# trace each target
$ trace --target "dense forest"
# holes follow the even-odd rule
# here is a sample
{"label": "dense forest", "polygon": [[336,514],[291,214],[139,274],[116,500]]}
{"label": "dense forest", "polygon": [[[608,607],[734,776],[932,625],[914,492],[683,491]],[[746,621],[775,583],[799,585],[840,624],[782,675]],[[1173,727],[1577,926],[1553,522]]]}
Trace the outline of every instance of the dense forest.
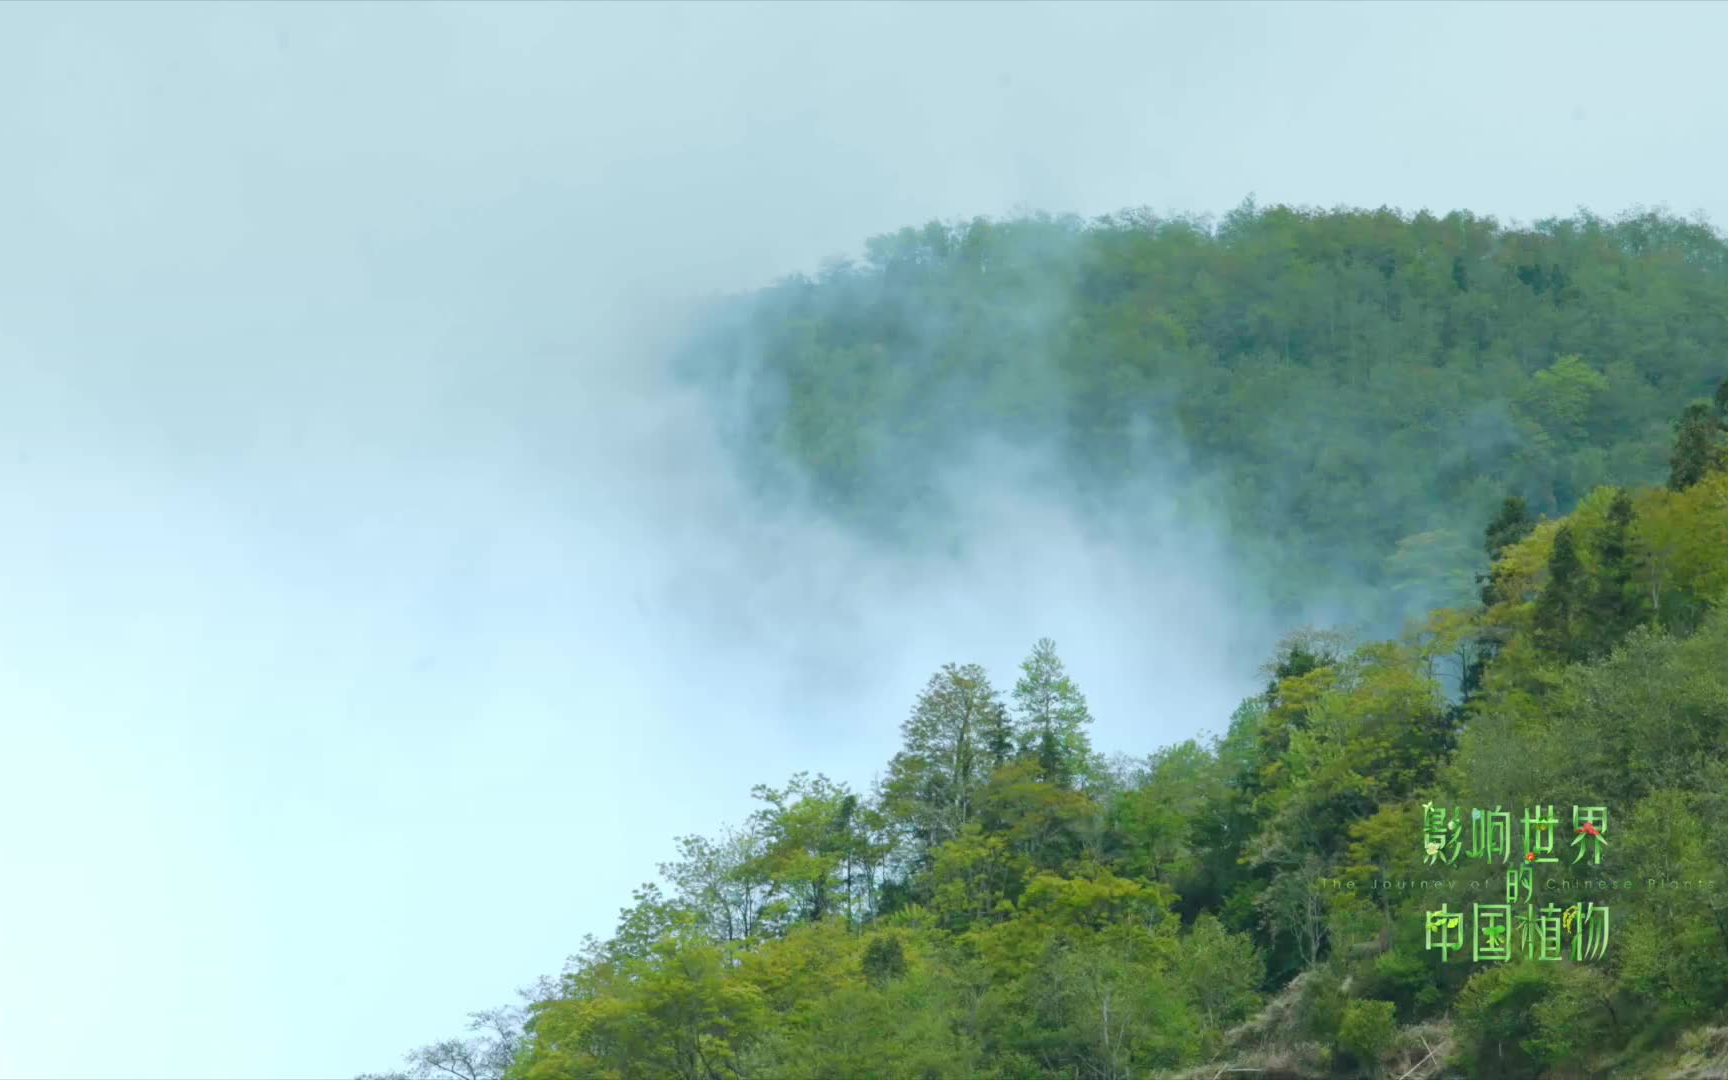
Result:
{"label": "dense forest", "polygon": [[[1103,511],[1148,472],[1228,530],[1252,575],[1293,615],[1329,598],[1382,633],[1294,630],[1266,664],[1264,688],[1206,735],[1132,759],[1092,747],[1088,702],[1047,640],[1008,678],[959,662],[935,672],[901,721],[902,747],[869,792],[806,773],[754,791],[759,809],[740,829],[684,839],[604,941],[593,939],[519,1009],[475,1014],[476,1032],[413,1052],[413,1075],[482,1078],[1141,1077],[1540,1077],[1728,1075],[1728,835],[1712,826],[1728,812],[1728,247],[1712,229],[1659,215],[1558,220],[1517,231],[1478,217],[1246,208],[1217,223],[1127,214],[1090,223],[1045,219],[928,227],[872,242],[866,257],[725,305],[683,360],[692,376],[746,403],[730,433],[770,498],[788,474],[886,543],[941,525],[938,492],[908,463],[961,453],[979,431],[1060,452],[1078,497]],[[1494,929],[1471,906],[1567,913]]]}
{"label": "dense forest", "polygon": [[1219,222],[1125,214],[1093,222],[1041,218],[910,229],[869,243],[866,256],[722,308],[684,356],[683,369],[745,404],[734,421],[734,446],[767,479],[784,460],[837,512],[861,527],[926,544],[952,526],[934,463],[965,456],[983,435],[1052,451],[1076,500],[1106,512],[1138,500],[1148,482],[1176,503],[1185,519],[1231,538],[1247,604],[1274,597],[1292,622],[1318,607],[1394,633],[1406,616],[1466,599],[1482,562],[1475,532],[1508,494],[1521,497],[1536,515],[1558,516],[1596,487],[1665,481],[1672,417],[1687,402],[1710,393],[1728,365],[1728,245],[1709,227],[1651,213],[1610,223],[1587,215],[1514,231],[1474,216],[1257,209],[1248,204]]}

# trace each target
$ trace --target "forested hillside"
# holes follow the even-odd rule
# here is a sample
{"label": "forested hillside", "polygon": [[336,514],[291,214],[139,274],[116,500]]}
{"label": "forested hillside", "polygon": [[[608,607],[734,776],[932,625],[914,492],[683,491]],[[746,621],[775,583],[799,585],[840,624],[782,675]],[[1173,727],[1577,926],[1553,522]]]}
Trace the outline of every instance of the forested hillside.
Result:
{"label": "forested hillside", "polygon": [[[1379,626],[1426,600],[1430,610],[1378,639],[1304,629],[1266,659],[1266,686],[1209,735],[1128,759],[1091,746],[1087,700],[1046,640],[1011,674],[956,662],[934,673],[901,722],[902,747],[869,792],[806,773],[754,791],[760,809],[738,830],[679,840],[673,860],[525,1011],[482,1014],[488,1032],[415,1051],[415,1074],[479,1078],[1216,1077],[1229,1067],[1268,1077],[1728,1076],[1728,837],[1714,824],[1728,812],[1728,251],[1711,229],[1653,215],[1610,223],[1584,217],[1514,231],[1471,217],[1275,210],[1234,213],[1218,226],[1126,216],[1089,225],[1040,219],[910,231],[872,244],[868,260],[729,306],[686,360],[717,387],[746,374],[750,406],[732,435],[765,479],[789,457],[842,515],[888,522],[901,539],[938,513],[916,463],[960,451],[979,430],[1059,447],[1082,498],[1104,507],[1144,469],[1187,483],[1197,513],[1215,496],[1245,555],[1292,609],[1334,595]],[[1509,920],[1496,931],[1471,905],[1499,903]],[[523,917],[558,918],[529,892]]]}
{"label": "forested hillside", "polygon": [[1684,403],[1710,392],[1728,364],[1728,247],[1713,229],[1653,213],[1610,222],[1584,215],[1516,230],[1470,215],[1244,208],[1216,223],[1125,214],[1089,223],[1038,218],[911,229],[869,243],[866,257],[726,307],[688,349],[686,370],[716,385],[746,384],[748,406],[734,433],[739,452],[760,465],[793,460],[836,510],[863,526],[925,541],[945,525],[936,468],[986,435],[1056,450],[1079,498],[1109,508],[1146,478],[1233,539],[1258,601],[1270,592],[1290,619],[1316,602],[1392,630],[1404,615],[1465,597],[1482,558],[1473,533],[1508,493],[1522,498],[1535,514],[1559,515],[1598,485],[1659,483],[1666,478],[1671,422]]}

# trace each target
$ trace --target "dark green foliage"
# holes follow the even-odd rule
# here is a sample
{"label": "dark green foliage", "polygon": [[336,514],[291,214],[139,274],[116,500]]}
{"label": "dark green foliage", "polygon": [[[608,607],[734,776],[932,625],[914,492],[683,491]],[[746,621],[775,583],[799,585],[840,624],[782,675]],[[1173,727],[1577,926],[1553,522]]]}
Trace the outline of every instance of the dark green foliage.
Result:
{"label": "dark green foliage", "polygon": [[1276,702],[1280,684],[1287,680],[1299,678],[1335,662],[1337,658],[1334,652],[1322,640],[1299,637],[1284,645],[1272,669],[1272,677],[1266,693],[1269,702]]}
{"label": "dark green foliage", "polygon": [[1728,347],[1728,246],[1711,228],[1653,213],[1610,221],[1586,215],[1513,229],[1474,215],[1245,207],[1217,222],[1126,213],[1088,222],[1037,217],[910,229],[870,243],[866,259],[743,301],[692,341],[682,362],[694,377],[732,388],[742,373],[755,391],[734,433],[765,484],[787,460],[859,526],[926,543],[952,529],[939,469],[967,461],[978,438],[1055,450],[1066,465],[1064,485],[1084,507],[1131,507],[1145,485],[1224,509],[1224,526],[1260,572],[1246,586],[1256,605],[1320,600],[1392,630],[1398,616],[1462,600],[1481,564],[1469,537],[1511,491],[1535,514],[1562,515],[1595,486],[1659,483],[1669,471],[1669,421],[1688,399],[1714,391]]}
{"label": "dark green foliage", "polygon": [[1485,530],[1485,548],[1490,560],[1497,559],[1505,549],[1528,535],[1534,524],[1524,500],[1517,496],[1509,496],[1503,502],[1500,509]]}
{"label": "dark green foliage", "polygon": [[1630,493],[1619,489],[1610,505],[1606,523],[1596,537],[1597,572],[1595,584],[1586,615],[1586,629],[1589,651],[1594,655],[1604,655],[1644,618],[1643,598],[1633,581],[1635,570],[1630,539],[1635,513]]}
{"label": "dark green foliage", "polygon": [[1432,963],[1412,948],[1395,948],[1375,958],[1368,992],[1370,996],[1391,1002],[1400,1018],[1408,1020],[1422,1016],[1441,999],[1432,971]]}
{"label": "dark green foliage", "polygon": [[1047,730],[1038,733],[1035,753],[1041,779],[1045,782],[1061,787],[1069,787],[1072,782],[1072,774],[1057,738],[1053,732]]}
{"label": "dark green foliage", "polygon": [[1491,567],[1504,550],[1527,536],[1535,524],[1523,499],[1517,496],[1508,496],[1484,532],[1484,547],[1490,563],[1489,572],[1477,575],[1481,602],[1485,605],[1491,605],[1497,601],[1496,586]]}
{"label": "dark green foliage", "polygon": [[893,936],[883,935],[872,938],[864,953],[862,969],[866,979],[872,986],[879,986],[904,976],[907,968],[904,952],[899,939]]}
{"label": "dark green foliage", "polygon": [[1537,602],[1534,627],[1536,643],[1552,655],[1566,662],[1583,658],[1585,644],[1581,639],[1578,623],[1582,615],[1589,587],[1577,550],[1572,527],[1563,524],[1556,534],[1548,565],[1549,580]]}
{"label": "dark green foliage", "polygon": [[1711,405],[1696,403],[1687,408],[1678,422],[1669,478],[1669,489],[1680,492],[1701,481],[1707,473],[1724,467],[1725,450],[1723,445],[1722,424]]}
{"label": "dark green foliage", "polygon": [[[1484,549],[1489,561],[1487,571],[1476,575],[1480,603],[1487,608],[1506,599],[1500,595],[1501,582],[1496,572],[1496,564],[1504,552],[1527,537],[1536,525],[1523,498],[1513,495],[1504,499],[1499,510],[1490,521],[1483,534]],[[1477,639],[1465,657],[1459,675],[1459,695],[1458,716],[1480,690],[1483,676],[1501,643],[1494,634],[1484,634]]]}
{"label": "dark green foliage", "polygon": [[1336,1044],[1350,997],[1336,971],[1316,969],[1304,979],[1295,1004],[1295,1031],[1303,1038],[1326,1045]]}

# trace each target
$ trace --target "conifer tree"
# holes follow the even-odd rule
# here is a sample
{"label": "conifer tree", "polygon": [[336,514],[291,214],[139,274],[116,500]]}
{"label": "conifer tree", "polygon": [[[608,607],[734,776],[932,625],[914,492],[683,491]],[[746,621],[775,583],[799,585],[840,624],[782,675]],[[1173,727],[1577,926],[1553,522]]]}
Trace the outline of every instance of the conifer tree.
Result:
{"label": "conifer tree", "polygon": [[1630,536],[1635,513],[1630,495],[1623,489],[1617,492],[1608,512],[1607,521],[1597,539],[1596,548],[1599,563],[1595,589],[1589,604],[1589,630],[1592,654],[1607,654],[1641,619],[1640,597],[1633,585],[1634,566],[1631,553]]}
{"label": "conifer tree", "polygon": [[1092,721],[1084,696],[1068,676],[1051,640],[1046,638],[1039,641],[1021,667],[1022,674],[1014,688],[1016,730],[1021,754],[1039,758],[1050,782],[1068,782],[1085,771],[1093,753],[1085,729]]}
{"label": "conifer tree", "polygon": [[1536,642],[1551,654],[1568,662],[1582,658],[1573,622],[1581,613],[1588,584],[1571,526],[1567,524],[1560,527],[1556,533],[1548,564],[1549,580],[1537,599],[1534,626]]}
{"label": "conifer tree", "polygon": [[1671,467],[1669,489],[1682,492],[1696,484],[1712,471],[1724,468],[1728,454],[1723,445],[1722,424],[1712,405],[1699,402],[1687,407],[1678,422],[1675,447],[1670,460]]}
{"label": "conifer tree", "polygon": [[1490,606],[1495,601],[1492,564],[1497,561],[1505,549],[1520,541],[1532,531],[1534,524],[1524,500],[1517,496],[1508,496],[1484,531],[1484,545],[1490,564],[1489,571],[1477,579],[1482,586],[1482,603]]}

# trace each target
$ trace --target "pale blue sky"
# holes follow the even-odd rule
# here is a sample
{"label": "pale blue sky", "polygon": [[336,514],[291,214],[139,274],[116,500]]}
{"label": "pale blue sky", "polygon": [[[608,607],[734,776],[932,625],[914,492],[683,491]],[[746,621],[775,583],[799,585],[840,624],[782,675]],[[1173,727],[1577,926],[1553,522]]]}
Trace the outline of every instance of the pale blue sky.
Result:
{"label": "pale blue sky", "polygon": [[806,516],[766,520],[738,494],[700,404],[658,370],[670,326],[691,297],[754,286],[906,223],[1015,208],[1225,211],[1242,199],[1468,209],[1520,218],[1657,203],[1728,220],[1728,100],[1717,73],[1728,13],[1721,5],[1207,7],[876,6],[38,5],[0,4],[0,1020],[0,1075],[42,1077],[327,1077],[381,1069],[559,964],[586,932],[601,932],[679,835],[743,816],[749,787],[807,767],[863,784],[888,755],[915,691],[941,662],[980,659],[1004,678],[1036,637],[1054,635],[1095,704],[1103,746],[1138,753],[1222,723],[1261,658],[1238,648],[1264,628],[1217,602],[1232,572],[1198,537],[1172,534],[1127,545],[1079,529],[1000,465],[967,474],[976,540],[957,561],[890,560]]}

